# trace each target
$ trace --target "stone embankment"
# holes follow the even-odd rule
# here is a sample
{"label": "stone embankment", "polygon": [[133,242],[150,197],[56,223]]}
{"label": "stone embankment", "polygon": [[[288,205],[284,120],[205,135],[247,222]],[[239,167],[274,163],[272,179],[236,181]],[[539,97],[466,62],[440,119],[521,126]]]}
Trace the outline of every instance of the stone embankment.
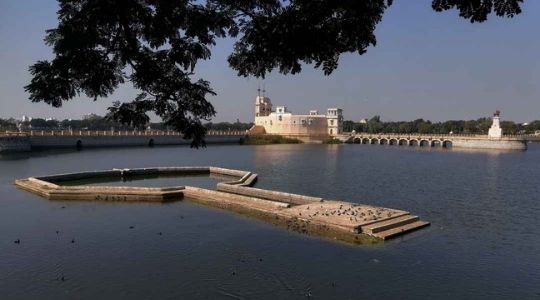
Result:
{"label": "stone embankment", "polygon": [[[0,153],[30,151],[34,149],[56,149],[60,148],[67,149],[101,148],[106,147],[148,147],[166,145],[189,145],[192,141],[184,139],[182,135],[176,132],[168,131],[149,131],[137,132],[123,131],[119,132],[103,131],[33,131],[24,133],[12,132],[0,133]],[[205,139],[207,144],[240,144],[245,134],[240,131],[209,131]]]}
{"label": "stone embankment", "polygon": [[28,137],[24,135],[0,135],[0,153],[21,152],[26,152],[31,150],[30,142]]}
{"label": "stone embankment", "polygon": [[[124,169],[63,174],[28,178],[16,180],[16,186],[52,200],[89,200],[112,201],[141,201],[160,202],[178,200],[183,198],[208,205],[251,215],[275,224],[285,225],[289,229],[306,233],[310,233],[354,243],[372,242],[376,239],[386,239],[427,226],[430,223],[423,221],[406,211],[295,194],[256,188],[252,187],[257,179],[257,174],[251,172],[215,167],[158,167],[158,168]],[[64,185],[70,181],[100,179],[98,178],[123,179],[133,176],[167,176],[196,175],[205,174],[235,179],[217,184],[217,190],[212,190],[188,186],[179,186],[155,188],[110,186]]]}
{"label": "stone embankment", "polygon": [[525,140],[497,139],[487,139],[483,140],[475,139],[455,139],[452,146],[458,148],[471,149],[504,150],[516,150],[523,151],[527,150],[527,145]]}

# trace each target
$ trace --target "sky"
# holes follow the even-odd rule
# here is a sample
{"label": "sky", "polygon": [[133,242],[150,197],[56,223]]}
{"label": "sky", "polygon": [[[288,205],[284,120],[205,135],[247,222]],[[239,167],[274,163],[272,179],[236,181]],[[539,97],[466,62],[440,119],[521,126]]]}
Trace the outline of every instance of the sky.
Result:
{"label": "sky", "polygon": [[[226,59],[232,50],[233,40],[220,39],[212,50],[212,59],[197,64],[196,75],[209,81],[218,95],[209,98],[218,113],[212,122],[233,121],[252,122],[254,117],[254,103],[258,86],[263,84],[274,105],[285,105],[294,113],[305,113],[314,108],[323,112],[329,107],[342,107],[346,120],[359,120],[377,115],[386,121],[411,120],[421,118],[437,121],[456,119],[473,119],[490,116],[496,110],[502,110],[502,119],[523,122],[540,119],[540,34],[540,1],[532,0],[524,1],[522,14],[512,19],[500,18],[493,15],[486,23],[474,24],[458,17],[456,10],[438,13],[431,9],[431,0],[396,0],[386,13],[376,29],[377,45],[369,48],[367,54],[342,54],[338,69],[326,77],[321,70],[306,64],[298,75],[283,75],[273,71],[264,81],[254,78],[237,77],[235,72],[229,67]],[[83,97],[67,102],[60,108],[54,108],[42,103],[31,103],[23,87],[31,81],[27,67],[39,60],[50,59],[53,53],[43,42],[46,29],[57,27],[57,2],[53,0],[0,0],[0,118],[28,116],[36,117],[78,118],[87,113],[105,114],[113,101],[131,99],[138,93],[128,85],[122,87],[112,96],[94,101]]]}

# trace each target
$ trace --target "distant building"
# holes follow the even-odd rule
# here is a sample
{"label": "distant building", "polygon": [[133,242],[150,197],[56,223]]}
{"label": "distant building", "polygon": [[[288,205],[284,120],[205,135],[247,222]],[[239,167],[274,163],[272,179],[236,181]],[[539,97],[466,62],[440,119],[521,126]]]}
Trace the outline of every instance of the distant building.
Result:
{"label": "distant building", "polygon": [[327,124],[328,130],[328,134],[331,136],[335,135],[342,134],[343,130],[343,110],[339,108],[329,108],[328,110],[327,108],[327,113],[326,117],[328,122]]}
{"label": "distant building", "polygon": [[358,122],[361,124],[367,124],[368,123],[368,119],[366,118],[362,119]]}
{"label": "distant building", "polygon": [[24,122],[28,122],[32,121],[32,117],[31,117],[24,115],[23,114],[21,121]]}
{"label": "distant building", "polygon": [[488,132],[488,137],[491,138],[501,138],[503,133],[502,130],[502,128],[500,126],[500,111],[497,110],[494,114],[493,119],[492,117],[493,122]]}
{"label": "distant building", "polygon": [[274,111],[271,100],[267,96],[256,96],[255,107],[255,125],[250,129],[250,133],[255,134],[273,134],[294,137],[321,138],[341,134],[343,130],[343,111],[339,108],[328,108],[326,114],[321,114],[316,110],[309,111],[309,114],[301,115],[295,115],[288,111],[287,106],[276,106]]}
{"label": "distant building", "polygon": [[88,113],[90,114],[84,114],[82,117],[83,120],[87,120],[99,118],[101,117],[99,116],[98,115],[93,113]]}

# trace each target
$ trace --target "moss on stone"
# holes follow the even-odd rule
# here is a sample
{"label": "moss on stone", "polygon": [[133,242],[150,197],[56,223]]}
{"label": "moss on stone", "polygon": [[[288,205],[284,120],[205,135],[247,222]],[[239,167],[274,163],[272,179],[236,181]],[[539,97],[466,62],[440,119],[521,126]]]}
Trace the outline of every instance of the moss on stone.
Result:
{"label": "moss on stone", "polygon": [[323,144],[340,144],[344,143],[340,140],[335,138],[330,138],[325,140],[324,139]]}
{"label": "moss on stone", "polygon": [[277,135],[248,135],[243,138],[242,144],[249,145],[257,145],[280,144],[297,144],[304,143],[300,140],[295,138],[288,138],[283,136]]}

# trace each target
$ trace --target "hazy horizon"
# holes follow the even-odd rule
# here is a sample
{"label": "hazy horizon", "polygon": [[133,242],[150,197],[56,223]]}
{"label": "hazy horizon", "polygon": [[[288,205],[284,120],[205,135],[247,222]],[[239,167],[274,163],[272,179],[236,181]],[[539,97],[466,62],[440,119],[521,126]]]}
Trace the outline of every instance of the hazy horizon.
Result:
{"label": "hazy horizon", "polygon": [[[512,19],[504,19],[492,16],[483,24],[472,24],[458,17],[456,12],[436,13],[431,8],[431,1],[396,1],[387,11],[377,29],[377,46],[370,48],[365,55],[345,54],[341,56],[339,68],[330,76],[324,76],[321,70],[315,70],[307,64],[300,75],[269,74],[264,82],[268,95],[275,105],[284,105],[296,113],[304,113],[313,108],[323,112],[328,107],[342,107],[346,120],[358,120],[378,115],[385,121],[413,120],[420,118],[436,121],[489,117],[497,109],[502,111],[502,119],[523,122],[540,119],[540,91],[536,85],[540,80],[540,68],[539,63],[540,41],[534,39],[535,29],[540,27],[540,20],[535,13],[540,11],[540,1],[528,1],[523,4],[523,13]],[[8,0],[0,2],[0,64],[2,68],[0,72],[0,118],[28,116],[36,117],[71,118],[76,119],[87,113],[105,114],[108,106],[115,100],[130,100],[137,92],[126,84],[112,96],[95,102],[82,97],[64,104],[63,108],[57,109],[42,103],[31,103],[23,87],[30,81],[28,66],[39,60],[52,58],[51,50],[43,42],[45,30],[56,26],[57,2],[52,0],[33,0],[23,1]],[[218,95],[209,98],[218,113],[212,122],[230,121],[252,122],[253,118],[254,101],[261,79],[237,77],[234,71],[228,67],[226,59],[232,48],[233,40],[217,40],[217,45],[212,48],[212,60],[198,63],[195,76],[208,80]]]}

